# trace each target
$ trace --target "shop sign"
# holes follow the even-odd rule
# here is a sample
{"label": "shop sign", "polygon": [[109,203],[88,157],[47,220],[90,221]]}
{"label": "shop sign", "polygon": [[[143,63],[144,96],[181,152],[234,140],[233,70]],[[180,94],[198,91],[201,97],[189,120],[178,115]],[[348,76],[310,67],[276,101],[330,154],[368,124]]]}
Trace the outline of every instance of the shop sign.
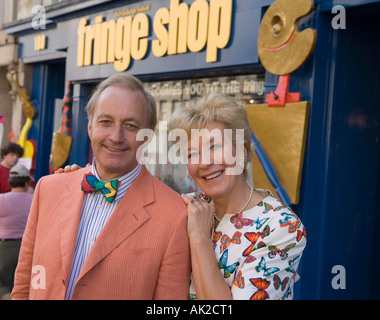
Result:
{"label": "shop sign", "polygon": [[[206,48],[206,63],[217,62],[218,51],[226,47],[230,40],[232,18],[233,0],[196,0],[190,5],[180,0],[171,0],[169,8],[161,7],[150,17],[147,13],[150,9],[150,5],[122,11],[115,14],[116,20],[105,21],[102,15],[95,17],[95,24],[90,25],[87,18],[82,18],[77,29],[78,36],[77,67],[113,63],[115,70],[121,72],[127,70],[131,63],[132,59],[139,60],[146,58],[148,53],[149,41],[151,41],[151,52],[156,57],[162,57],[168,55],[184,54],[188,52],[199,52]],[[151,28],[154,36],[150,37]]]}
{"label": "shop sign", "polygon": [[191,82],[181,81],[170,83],[172,82],[160,82],[147,84],[147,89],[155,98],[166,97],[201,96],[206,95],[212,92],[218,92],[224,94],[233,95],[241,93],[244,94],[256,94],[261,97],[264,93],[264,79],[239,79],[243,77],[237,77],[239,80],[222,80],[217,78],[213,81],[208,82],[202,81]]}
{"label": "shop sign", "polygon": [[34,38],[34,50],[37,51],[41,51],[46,49],[47,38],[46,35],[42,34],[43,35],[39,35]]}

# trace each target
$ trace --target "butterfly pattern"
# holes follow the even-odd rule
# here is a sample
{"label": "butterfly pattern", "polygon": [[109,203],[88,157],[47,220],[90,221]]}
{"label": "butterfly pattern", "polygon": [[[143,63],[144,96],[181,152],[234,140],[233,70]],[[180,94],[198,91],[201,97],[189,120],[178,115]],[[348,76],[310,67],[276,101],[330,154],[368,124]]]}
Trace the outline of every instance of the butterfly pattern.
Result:
{"label": "butterfly pattern", "polygon": [[240,244],[241,242],[241,232],[236,231],[231,240],[228,235],[225,234],[221,237],[220,242],[221,242],[220,249],[221,252],[225,251],[229,246],[231,244]]}
{"label": "butterfly pattern", "polygon": [[243,216],[243,212],[236,214],[230,218],[231,223],[233,223],[236,229],[241,229],[245,226],[248,226],[253,224],[254,222],[253,220],[241,217]]}
{"label": "butterfly pattern", "polygon": [[260,278],[251,278],[253,279],[249,279],[253,286],[257,288],[255,289],[259,289],[250,297],[250,300],[265,300],[269,298],[269,295],[267,291],[265,291],[269,286],[270,285],[270,281]]}
{"label": "butterfly pattern", "polygon": [[296,243],[292,243],[281,250],[277,248],[277,247],[273,245],[269,245],[268,248],[271,251],[268,253],[268,257],[271,258],[275,258],[276,254],[280,254],[279,255],[283,261],[285,259],[288,257],[288,253],[287,252],[296,245]]}
{"label": "butterfly pattern", "polygon": [[227,265],[228,259],[228,250],[225,250],[223,254],[220,258],[218,265],[219,269],[223,269],[224,271],[224,278],[226,278],[230,277],[232,273],[236,270],[237,266],[241,263],[237,262],[236,262],[230,265]]}
{"label": "butterfly pattern", "polygon": [[284,291],[289,280],[289,277],[284,278],[282,282],[280,278],[278,275],[276,275],[273,277],[274,285],[275,289],[277,290],[281,289],[281,291]]}
{"label": "butterfly pattern", "polygon": [[[212,235],[212,240],[217,264],[224,279],[231,289],[232,299],[241,300],[293,299],[293,285],[299,279],[298,268],[306,242],[306,231],[301,221],[296,214],[279,200],[269,194],[265,199],[252,208],[239,214],[225,215]],[[196,298],[194,286],[191,281],[190,290],[190,296]]]}

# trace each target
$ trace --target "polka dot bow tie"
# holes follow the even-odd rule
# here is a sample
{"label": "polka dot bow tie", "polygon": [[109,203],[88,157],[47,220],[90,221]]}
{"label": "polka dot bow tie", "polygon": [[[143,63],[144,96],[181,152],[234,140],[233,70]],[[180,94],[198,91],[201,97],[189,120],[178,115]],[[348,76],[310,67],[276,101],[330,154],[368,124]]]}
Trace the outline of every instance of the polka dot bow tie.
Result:
{"label": "polka dot bow tie", "polygon": [[115,200],[117,192],[117,188],[119,187],[120,183],[117,179],[105,182],[99,181],[96,177],[96,176],[91,173],[86,173],[88,174],[85,174],[81,184],[81,188],[84,193],[87,194],[92,192],[101,191],[102,191],[103,195],[108,202],[111,203]]}

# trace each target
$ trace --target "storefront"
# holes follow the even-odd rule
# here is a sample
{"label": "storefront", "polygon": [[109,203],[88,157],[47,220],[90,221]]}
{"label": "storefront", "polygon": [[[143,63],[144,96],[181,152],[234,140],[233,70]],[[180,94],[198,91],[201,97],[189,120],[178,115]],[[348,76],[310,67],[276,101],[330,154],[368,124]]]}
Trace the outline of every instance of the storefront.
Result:
{"label": "storefront", "polygon": [[[30,94],[37,111],[28,137],[37,141],[35,178],[48,174],[53,133],[59,129],[62,112],[62,102],[69,80],[73,85],[71,130],[72,144],[68,162],[83,165],[91,161],[92,155],[87,132],[87,121],[84,108],[95,85],[116,72],[127,72],[140,78],[156,99],[160,125],[167,121],[174,110],[182,103],[213,91],[229,94],[244,105],[265,103],[265,95],[275,90],[279,78],[264,69],[259,60],[257,38],[262,17],[272,0],[249,1],[245,0],[157,0],[140,1],[99,1],[96,6],[76,5],[47,13],[46,29],[13,26],[5,30],[18,38],[20,57],[25,65],[32,66],[33,87]],[[300,269],[301,280],[296,286],[296,299],[323,299],[380,298],[380,283],[376,273],[380,266],[380,260],[376,251],[380,238],[374,231],[380,226],[380,111],[379,98],[380,51],[378,39],[380,6],[379,1],[355,0],[345,7],[346,28],[335,29],[331,23],[335,15],[331,10],[338,1],[315,1],[315,10],[298,21],[300,29],[314,28],[318,37],[314,51],[302,66],[291,74],[289,91],[301,93],[302,100],[310,102],[305,140],[302,174],[299,190],[299,200],[293,207],[307,227],[308,244]],[[149,167],[155,175],[179,192],[193,191],[195,187],[182,165],[158,164]],[[331,285],[337,272],[335,266],[343,266],[345,287]]]}
{"label": "storefront", "polygon": [[[48,24],[46,28],[24,35],[20,32],[19,37],[22,48],[23,62],[34,65],[32,98],[36,99],[36,104],[46,108],[39,115],[45,117],[43,121],[37,116],[31,129],[30,136],[38,135],[37,139],[45,147],[37,149],[36,179],[47,173],[52,133],[59,128],[60,110],[66,82],[73,81],[72,129],[72,149],[69,162],[84,164],[91,161],[91,152],[86,132],[87,120],[83,110],[94,86],[101,80],[117,72],[127,72],[141,78],[157,100],[159,121],[167,121],[175,107],[182,103],[213,91],[217,91],[235,96],[243,103],[263,102],[265,71],[258,62],[257,50],[255,41],[247,41],[243,34],[248,35],[247,30],[256,34],[260,23],[261,7],[253,7],[245,2],[233,1],[218,2],[196,1],[172,1],[167,3],[160,1],[138,1],[131,4],[102,9],[87,15],[76,13],[74,18]],[[183,168],[169,168],[159,164],[152,168],[164,181],[179,170],[182,174],[173,176],[187,178]],[[192,186],[186,188],[180,187],[182,193],[191,190]],[[184,185],[181,180],[175,183]],[[245,21],[242,25],[236,21]]]}

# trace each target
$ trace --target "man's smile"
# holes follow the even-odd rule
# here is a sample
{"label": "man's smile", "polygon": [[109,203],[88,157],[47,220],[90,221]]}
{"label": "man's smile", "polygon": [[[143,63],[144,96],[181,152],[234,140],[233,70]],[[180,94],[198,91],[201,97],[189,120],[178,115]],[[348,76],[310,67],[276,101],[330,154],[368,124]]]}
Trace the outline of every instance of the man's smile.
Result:
{"label": "man's smile", "polygon": [[112,152],[123,152],[127,150],[127,148],[120,149],[118,148],[113,148],[108,146],[104,146],[106,149]]}

